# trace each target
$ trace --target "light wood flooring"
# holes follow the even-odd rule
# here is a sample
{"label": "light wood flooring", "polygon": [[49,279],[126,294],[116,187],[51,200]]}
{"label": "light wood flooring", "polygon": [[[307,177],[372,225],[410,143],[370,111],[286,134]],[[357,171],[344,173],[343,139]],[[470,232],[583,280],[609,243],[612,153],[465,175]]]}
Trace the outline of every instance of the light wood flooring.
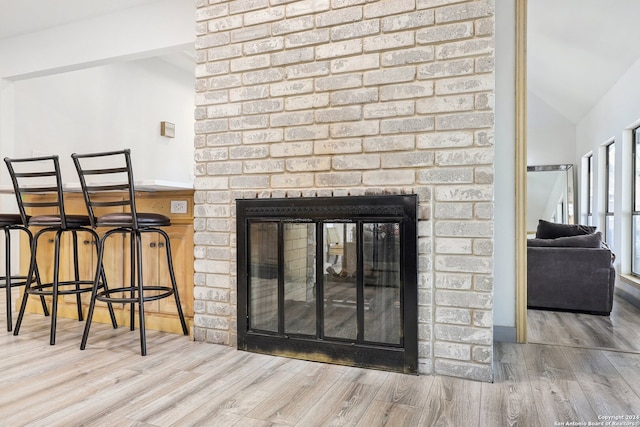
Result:
{"label": "light wood flooring", "polygon": [[56,346],[48,346],[48,319],[38,315],[26,315],[19,337],[12,336],[1,321],[0,344],[0,426],[240,426],[479,426],[553,426],[555,422],[597,422],[599,416],[640,416],[640,354],[543,344],[495,344],[495,383],[483,383],[439,376],[415,376],[316,363],[242,352],[229,347],[193,342],[185,336],[148,331],[148,357],[139,356],[138,333],[124,328],[113,330],[109,325],[93,324],[86,351],[78,350],[83,323],[68,319],[60,319]]}
{"label": "light wood flooring", "polygon": [[558,345],[582,348],[595,348],[640,353],[640,310],[626,300],[616,295],[614,299],[613,309],[610,316],[604,316],[564,312],[537,310],[528,310],[527,338],[530,343],[537,343]]}

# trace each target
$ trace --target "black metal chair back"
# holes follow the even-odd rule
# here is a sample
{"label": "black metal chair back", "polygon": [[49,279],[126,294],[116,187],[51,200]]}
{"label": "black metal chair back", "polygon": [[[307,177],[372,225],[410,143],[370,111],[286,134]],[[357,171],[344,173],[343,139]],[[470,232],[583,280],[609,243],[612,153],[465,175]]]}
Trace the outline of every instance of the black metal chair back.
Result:
{"label": "black metal chair back", "polygon": [[[26,158],[4,158],[10,174],[16,197],[19,211],[24,226],[37,225],[50,226],[58,222],[62,229],[68,229],[67,220],[64,209],[63,190],[58,155]],[[51,213],[51,208],[57,208],[57,213]],[[45,223],[41,223],[42,219],[46,219]],[[30,214],[25,211],[28,207]]]}
{"label": "black metal chair back", "polygon": [[[135,192],[130,150],[125,150],[85,154],[71,154],[77,171],[92,227],[103,225],[123,226],[122,217],[119,217],[117,223],[108,224],[109,217],[103,218],[99,224],[96,208],[121,206],[128,210],[130,214],[131,228],[138,229],[138,221],[135,200]],[[107,201],[103,199],[99,200],[93,196],[100,194],[104,195],[105,192],[119,192],[125,196],[123,197]]]}

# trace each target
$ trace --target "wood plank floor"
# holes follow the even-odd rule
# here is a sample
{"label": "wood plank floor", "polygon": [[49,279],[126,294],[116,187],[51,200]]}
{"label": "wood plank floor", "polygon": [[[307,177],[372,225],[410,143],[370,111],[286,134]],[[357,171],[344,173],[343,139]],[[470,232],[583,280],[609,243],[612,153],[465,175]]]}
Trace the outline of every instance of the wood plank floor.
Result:
{"label": "wood plank floor", "polygon": [[537,310],[528,310],[527,338],[530,343],[550,344],[582,348],[597,348],[640,353],[640,309],[616,295],[614,299],[613,309],[610,316],[604,316],[564,312]]}
{"label": "wood plank floor", "polygon": [[[148,357],[139,356],[138,333],[124,328],[113,330],[108,325],[94,324],[86,351],[78,349],[83,323],[68,319],[59,319],[57,345],[48,346],[48,319],[38,315],[26,315],[19,337],[7,332],[3,321],[0,336],[1,361],[0,390],[0,426],[318,426],[553,426],[555,422],[597,422],[599,416],[640,416],[640,354],[545,344],[495,344],[495,383],[483,383],[446,377],[415,376],[316,363],[242,352],[229,347],[193,342],[185,336],[148,331]],[[640,420],[630,420],[639,426]]]}

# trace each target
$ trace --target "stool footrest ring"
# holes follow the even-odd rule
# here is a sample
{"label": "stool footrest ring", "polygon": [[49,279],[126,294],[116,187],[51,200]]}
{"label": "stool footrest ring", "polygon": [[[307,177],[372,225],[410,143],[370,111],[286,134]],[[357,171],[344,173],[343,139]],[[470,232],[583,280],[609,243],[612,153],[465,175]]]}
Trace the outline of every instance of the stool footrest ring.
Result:
{"label": "stool footrest ring", "polygon": [[[101,291],[96,295],[96,299],[103,302],[120,303],[136,303],[140,300],[138,295],[140,287],[134,286],[130,287],[110,288],[106,291]],[[142,286],[143,294],[147,292],[155,292],[151,295],[143,295],[142,302],[148,302],[162,299],[174,294],[172,287],[162,286]],[[133,296],[114,296],[114,294],[123,294],[125,293],[133,293]]]}
{"label": "stool footrest ring", "polygon": [[[26,285],[27,280],[27,276],[11,276],[10,279],[12,288],[15,287],[22,286]],[[7,280],[6,276],[0,276],[0,289],[6,288],[6,284]]]}
{"label": "stool footrest ring", "polygon": [[[58,295],[74,295],[91,292],[94,282],[91,280],[85,280],[81,281],[58,281]],[[50,296],[53,295],[53,283],[43,283],[30,286],[26,291],[27,294],[40,295],[46,295]],[[69,286],[73,286],[78,288],[70,289],[61,289],[61,287],[66,287]]]}

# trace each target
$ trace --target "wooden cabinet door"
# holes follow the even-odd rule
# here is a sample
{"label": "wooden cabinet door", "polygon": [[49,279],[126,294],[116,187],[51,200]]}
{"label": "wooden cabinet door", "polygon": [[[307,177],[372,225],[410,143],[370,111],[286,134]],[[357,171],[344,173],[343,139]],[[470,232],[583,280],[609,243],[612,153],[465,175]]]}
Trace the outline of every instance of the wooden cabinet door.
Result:
{"label": "wooden cabinet door", "polygon": [[[193,230],[191,226],[179,225],[172,225],[166,231],[170,238],[171,250],[175,275],[182,309],[185,316],[193,317]],[[168,285],[170,285],[167,264],[165,260],[164,247],[159,247],[159,260],[158,271],[161,277],[165,277]],[[177,314],[175,302],[172,298],[159,300],[159,311],[163,313]]]}
{"label": "wooden cabinet door", "polygon": [[[159,242],[157,233],[142,233],[142,265],[144,286],[170,286],[168,278],[159,272],[160,259]],[[158,300],[145,303],[145,309],[146,313],[159,313],[159,302]]]}
{"label": "wooden cabinet door", "polygon": [[[162,228],[168,235],[170,240],[172,261],[181,304],[185,316],[193,316],[193,231],[191,226],[181,225],[174,225]],[[166,255],[165,241],[158,233],[143,233],[142,239],[143,253],[143,272],[145,285],[171,287],[170,277]],[[145,311],[177,315],[177,311],[174,299],[172,297],[150,302],[145,305]]]}

